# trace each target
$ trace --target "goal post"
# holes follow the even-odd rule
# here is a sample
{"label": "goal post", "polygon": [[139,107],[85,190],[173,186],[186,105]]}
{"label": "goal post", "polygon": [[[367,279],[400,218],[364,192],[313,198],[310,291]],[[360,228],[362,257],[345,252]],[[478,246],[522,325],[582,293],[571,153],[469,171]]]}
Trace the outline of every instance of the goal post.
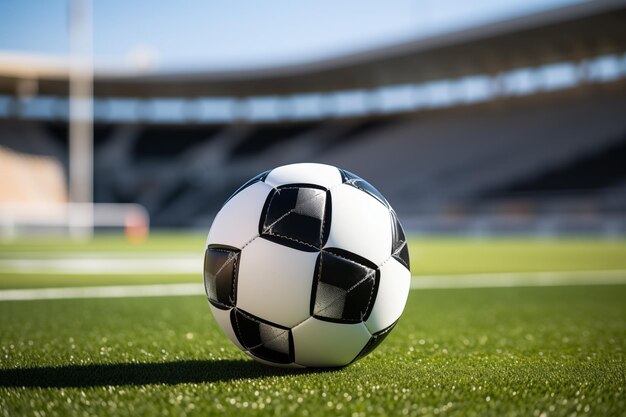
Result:
{"label": "goal post", "polygon": [[93,42],[92,21],[92,7],[91,0],[69,0],[70,63],[69,72],[69,203],[69,227],[70,235],[77,238],[89,238],[93,236],[93,133],[93,67],[92,46]]}

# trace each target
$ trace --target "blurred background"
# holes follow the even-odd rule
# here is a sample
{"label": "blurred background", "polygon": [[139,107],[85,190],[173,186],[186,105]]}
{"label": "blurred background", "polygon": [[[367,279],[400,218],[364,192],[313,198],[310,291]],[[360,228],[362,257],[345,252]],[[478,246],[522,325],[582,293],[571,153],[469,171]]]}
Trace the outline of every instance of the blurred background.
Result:
{"label": "blurred background", "polygon": [[218,208],[236,187],[257,173],[282,164],[310,161],[332,164],[357,173],[383,191],[411,233],[448,235],[621,236],[626,235],[626,2],[554,0],[465,2],[457,0],[329,1],[142,2],[66,0],[40,2],[5,0],[0,5],[0,231],[6,241],[25,235],[57,234],[88,238],[96,230],[123,229],[131,240],[142,241],[150,230],[207,231]]}
{"label": "blurred background", "polygon": [[[0,416],[169,415],[339,415],[626,416],[624,385],[626,365],[626,5],[626,0],[257,0],[99,0],[0,0]],[[213,218],[227,197],[250,177],[277,166],[297,162],[325,162],[356,173],[380,190],[392,205],[406,231],[411,263],[411,289],[403,318],[383,346],[363,361],[333,373],[277,373],[256,367],[221,332],[209,312],[202,278],[205,240]],[[263,330],[262,347],[274,341]],[[278,288],[277,302],[289,296]]]}

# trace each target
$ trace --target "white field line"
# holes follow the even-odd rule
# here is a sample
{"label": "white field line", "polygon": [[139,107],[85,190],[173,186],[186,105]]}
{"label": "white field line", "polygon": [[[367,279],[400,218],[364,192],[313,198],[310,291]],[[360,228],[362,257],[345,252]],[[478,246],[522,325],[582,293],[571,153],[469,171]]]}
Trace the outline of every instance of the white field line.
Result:
{"label": "white field line", "polygon": [[605,285],[626,284],[626,270],[600,270],[596,271],[566,271],[499,273],[417,276],[412,276],[411,289],[426,289],[479,288],[524,287],[559,286],[584,285]]}
{"label": "white field line", "polygon": [[[35,259],[27,257],[15,259],[0,258],[0,273],[51,275],[98,275],[187,274],[202,275],[203,253],[181,253],[169,252],[151,254],[147,256],[136,257],[131,254],[110,253],[109,256],[101,256],[91,257],[95,254],[66,253],[62,258]],[[439,275],[413,277],[411,288],[461,288],[523,286],[535,286],[626,283],[626,270],[602,270],[596,271],[521,272],[515,273],[502,273]]]}
{"label": "white field line", "polygon": [[186,284],[135,285],[79,287],[57,288],[25,289],[15,290],[0,290],[0,301],[29,300],[70,299],[93,298],[119,298],[142,297],[173,296],[187,296],[204,294],[204,289],[202,283],[190,283]]}
{"label": "white field line", "polygon": [[[531,273],[482,274],[412,277],[411,289],[440,289],[473,288],[530,287],[545,286],[598,285],[605,285],[626,284],[626,270],[621,270],[611,271],[542,272]],[[180,284],[139,285],[55,288],[4,290],[0,290],[0,301],[31,300],[92,298],[115,298],[140,297],[204,295],[204,289],[201,283]]]}
{"label": "white field line", "polygon": [[[132,258],[146,259],[163,258],[183,258],[202,257],[204,253],[202,249],[195,251],[186,250],[184,251],[167,251],[163,250],[147,251],[135,251],[131,250],[122,252],[123,251],[46,251],[17,251],[4,253],[0,252],[0,260],[17,259],[81,259],[94,258],[98,259],[119,258],[127,259]],[[0,250],[2,246],[0,243]]]}
{"label": "white field line", "polygon": [[43,259],[0,259],[0,273],[25,274],[148,274],[202,274],[203,254],[192,254],[180,255],[164,254],[148,258],[109,257],[89,258],[80,257]]}

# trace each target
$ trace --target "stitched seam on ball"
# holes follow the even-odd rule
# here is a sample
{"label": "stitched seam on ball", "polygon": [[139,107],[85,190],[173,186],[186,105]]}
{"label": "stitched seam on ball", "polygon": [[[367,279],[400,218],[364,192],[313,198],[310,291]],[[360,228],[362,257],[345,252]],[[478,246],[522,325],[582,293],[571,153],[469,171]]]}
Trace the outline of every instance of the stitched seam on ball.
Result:
{"label": "stitched seam on ball", "polygon": [[[319,246],[317,247],[311,245],[309,246],[314,247],[317,249],[321,248],[324,241],[324,230],[326,215],[326,207],[324,207],[324,213],[322,217],[322,221],[321,225]],[[313,200],[318,197],[323,195],[325,198],[324,204],[326,205],[326,196],[334,189],[338,187],[344,183],[341,183],[329,188],[322,194],[317,194],[313,197],[306,201],[300,204],[305,204]],[[281,220],[289,214],[291,214],[295,209],[295,207],[292,209],[278,220],[271,225],[272,227]],[[296,189],[298,190],[302,187],[285,187],[282,189]],[[299,242],[306,244],[304,242]]]}
{"label": "stitched seam on ball", "polygon": [[406,240],[403,240],[401,245],[392,253],[392,256],[397,255],[401,252],[401,251],[407,244]]}
{"label": "stitched seam on ball", "polygon": [[383,266],[394,257],[394,253],[392,253],[389,257],[384,260],[381,264],[377,265],[378,268],[381,268]]}
{"label": "stitched seam on ball", "polygon": [[238,265],[237,261],[237,257],[234,257],[233,266],[233,276],[231,282],[232,282],[231,287],[231,293],[229,298],[232,304],[235,305],[236,291],[236,279],[238,278],[237,271],[237,265]]}
{"label": "stitched seam on ball", "polygon": [[[320,249],[323,245],[324,239],[325,221],[327,216],[326,210],[328,202],[327,199],[330,195],[330,191],[325,192],[324,210],[324,214],[323,212],[321,227],[320,232],[320,238],[319,245]],[[332,205],[332,200],[331,203]]]}
{"label": "stitched seam on ball", "polygon": [[[267,341],[251,347],[247,347],[242,344],[244,351],[248,352],[253,355],[256,356],[251,350],[260,347],[264,346],[265,344],[270,343],[282,336],[285,332],[289,332],[291,330],[284,330],[283,332]],[[239,336],[243,339],[242,333],[239,326],[238,317],[237,319],[237,312],[235,315],[235,320]],[[245,316],[249,319],[256,322],[251,316],[247,315],[240,310],[235,308],[239,314]],[[307,320],[308,318],[294,326],[295,327],[300,324]],[[263,323],[258,322],[261,324]]]}
{"label": "stitched seam on ball", "polygon": [[280,234],[272,232],[268,233],[267,234],[271,236],[275,236],[297,242],[306,246],[317,250],[321,250],[319,246],[316,246],[298,239],[287,236]]}
{"label": "stitched seam on ball", "polygon": [[[367,194],[382,204],[389,209],[391,209],[389,202],[388,202],[384,196],[383,195],[383,200],[382,200],[374,194],[363,187],[359,186],[356,182],[359,181],[356,179],[351,179],[345,182],[345,183]],[[364,182],[366,180],[360,179]]]}
{"label": "stitched seam on ball", "polygon": [[261,236],[262,235],[258,234],[256,235],[244,244],[240,250],[241,251],[250,244]]}
{"label": "stitched seam on ball", "polygon": [[[346,293],[347,294],[354,289],[363,282],[368,279],[370,279],[370,275],[376,271],[372,271],[365,277],[347,290]],[[314,316],[310,316],[294,325],[286,332],[291,331],[308,320],[316,317]],[[339,318],[340,319],[332,319],[343,323],[352,324],[359,324],[364,322],[361,318],[361,321],[356,323],[352,321]],[[372,286],[372,288],[366,309],[367,310],[373,296],[375,286]],[[322,258],[320,255],[320,267],[318,273],[318,282],[320,281],[320,277],[322,269]],[[237,327],[237,331],[241,336],[241,331],[239,325],[236,314],[235,315],[235,320]],[[254,355],[250,350],[263,345],[263,344],[257,346],[243,349],[246,351]],[[391,255],[384,261],[379,265],[379,267],[383,265],[391,259],[392,259],[393,255]],[[276,339],[284,334],[284,332],[271,339],[265,343],[269,343]],[[247,315],[239,310],[236,311],[245,316]],[[325,307],[322,311],[331,306],[332,302],[329,306]],[[346,258],[343,258],[355,263],[357,263]],[[389,332],[392,329],[388,329]]]}
{"label": "stitched seam on ball", "polygon": [[[368,310],[371,302],[374,295],[374,290],[375,286],[372,286],[372,290],[370,292],[370,296],[367,302],[367,306],[365,309],[366,312]],[[345,319],[329,317],[335,320],[343,323],[347,323],[358,324],[350,320],[345,320]],[[379,269],[393,258],[393,253],[388,258],[383,261],[380,265],[377,265]],[[347,294],[354,289],[354,287],[358,285],[363,281],[369,277],[364,278],[348,290],[346,293]],[[339,257],[358,264],[358,263],[344,257],[331,253],[331,255],[339,256]],[[305,320],[295,325],[294,327],[298,326],[306,321]],[[365,323],[362,317],[361,319],[361,323]],[[321,310],[323,311],[330,306],[330,305]],[[321,280],[318,274],[318,282]],[[320,261],[321,263],[321,256]],[[320,270],[321,273],[321,267]]]}
{"label": "stitched seam on ball", "polygon": [[[314,195],[308,199],[299,203],[300,206],[308,203],[318,198],[323,196],[325,199],[326,191],[319,190],[315,189],[316,191],[320,191],[321,192]],[[287,187],[282,189],[293,189],[300,190],[305,188],[307,187],[290,187],[292,188]],[[288,214],[290,214],[295,211],[295,210],[298,206],[297,202],[296,201],[296,206],[293,208],[289,210]]]}
{"label": "stitched seam on ball", "polygon": [[[235,260],[234,264],[233,269],[232,292],[233,296],[234,296],[236,292],[236,288],[235,277],[237,277],[237,262]],[[246,247],[258,238],[260,237],[260,235],[256,235],[242,246],[239,253],[242,253],[243,249]],[[218,271],[216,274],[220,272],[225,267],[228,262],[230,262],[230,259],[225,262],[225,263]],[[236,260],[237,256],[233,256],[231,259]],[[224,307],[234,307],[232,306],[228,306],[224,305]],[[223,305],[222,303],[218,302],[217,301],[218,304]]]}
{"label": "stitched seam on ball", "polygon": [[[361,322],[356,322],[339,318],[337,319],[333,318],[333,320],[343,323],[350,324],[366,324],[361,318]],[[315,318],[316,316],[312,315],[298,323],[292,326],[287,332],[291,331],[302,324],[308,320]],[[368,275],[348,290],[346,294],[353,290],[357,286],[365,280],[370,278],[371,273],[368,273]],[[372,286],[372,288],[366,309],[367,312],[373,296],[375,286]],[[244,348],[244,350],[254,356],[257,356],[250,350],[263,345],[263,344],[257,346],[248,348]],[[319,283],[322,270],[322,258],[320,255],[320,267],[318,273],[318,281]],[[380,268],[390,260],[393,258],[393,254],[392,254],[378,266]],[[239,335],[241,335],[241,332],[237,318],[235,314],[235,320],[237,328]],[[284,332],[271,339],[267,343],[271,343],[271,342],[284,334]],[[391,327],[377,335],[381,335],[391,331],[392,327]],[[256,236],[247,243],[250,243],[260,236]],[[357,263],[344,257],[342,257],[350,262]],[[245,316],[246,315],[237,309],[240,313]],[[330,305],[322,310],[330,307]],[[332,255],[339,256],[332,253]],[[244,247],[248,245],[246,244]]]}
{"label": "stitched seam on ball", "polygon": [[[283,335],[287,332],[287,333],[291,330],[289,329],[281,329],[277,327],[273,326],[271,326],[279,329],[283,331],[282,332],[274,337],[265,342],[262,342],[259,344],[245,349],[249,352],[253,349],[260,347],[272,342],[277,339]],[[257,322],[260,324],[265,324],[261,322],[260,322],[249,315],[244,313],[242,310],[237,310],[238,313],[252,321]],[[241,334],[238,323],[238,322],[236,318],[238,330]],[[298,324],[300,324],[307,320],[306,319],[302,322]]]}
{"label": "stitched seam on ball", "polygon": [[[263,233],[265,233],[289,215],[295,211],[296,207],[294,207],[284,214],[278,218],[278,219],[268,226],[264,228]],[[325,191],[324,194],[318,194],[300,203],[300,205],[308,203],[323,195],[325,196]],[[264,224],[267,222],[267,218],[269,214],[269,209],[273,200],[274,196],[278,193],[278,189],[272,196],[268,205],[268,210],[265,217]],[[292,189],[299,190],[307,187],[284,187],[279,190]],[[325,215],[322,219],[323,223]],[[273,233],[270,230],[269,234]],[[322,231],[323,233],[323,228]]]}
{"label": "stitched seam on ball", "polygon": [[[320,252],[318,256],[319,260],[319,267],[317,273],[317,281],[315,287],[315,295],[311,294],[315,297],[315,300],[317,300],[317,293],[319,290],[319,285],[321,281],[321,276],[323,268],[323,251],[320,251]],[[311,315],[312,317],[315,310],[315,305],[314,303],[312,307]],[[303,320],[302,322],[298,324],[300,324],[304,322]]]}
{"label": "stitched seam on ball", "polygon": [[[326,215],[326,206],[324,209],[324,214],[322,217],[322,223],[320,233],[320,240],[319,247],[316,247],[312,245],[308,245],[317,249],[321,249],[324,241],[324,234],[323,236],[324,231]],[[343,185],[343,181],[342,183],[338,184],[327,189],[326,194],[327,192],[330,196],[331,191]],[[321,259],[320,261],[320,272],[321,270]],[[296,187],[291,187],[294,188],[298,188]],[[325,203],[326,205],[326,200]]]}
{"label": "stitched seam on ball", "polygon": [[[245,244],[243,246],[241,249],[242,250],[251,243],[258,238],[262,236],[256,235]],[[291,330],[307,321],[315,316],[311,316],[298,323],[291,327]],[[390,260],[393,258],[393,254],[381,263],[382,264],[377,265],[379,269]],[[318,273],[318,283],[320,280],[320,275],[322,271],[322,258],[320,255],[320,267]],[[237,326],[237,330],[241,336],[241,331],[240,331],[236,316],[235,317],[236,324]],[[348,323],[357,324],[359,323],[353,323],[346,320],[340,319],[336,319],[336,320]],[[343,258],[351,262],[355,262],[345,258]],[[340,256],[332,253],[331,254],[335,256]],[[243,349],[247,351],[249,349]],[[372,292],[373,294],[373,289]]]}
{"label": "stitched seam on ball", "polygon": [[[365,277],[360,280],[347,290],[345,292],[346,295],[355,289],[367,280],[372,279],[371,275],[374,274],[375,276],[375,271],[367,273]],[[324,317],[331,318],[334,320],[338,320],[344,322],[350,323],[354,323],[354,321],[341,318],[337,318],[325,316],[319,316]],[[339,297],[336,298],[319,312],[324,311],[332,306],[336,302],[341,298]],[[372,288],[368,302],[366,306],[365,311],[367,311],[369,307],[371,301],[375,286],[372,286]],[[361,320],[362,322],[362,317]]]}
{"label": "stitched seam on ball", "polygon": [[[367,279],[369,279],[371,274],[376,273],[375,269],[370,272],[368,272],[366,276],[361,280],[348,289],[345,293],[346,295],[353,290]],[[337,257],[345,260],[351,263],[367,268],[371,270],[372,269],[360,263],[340,255],[330,252],[326,251],[329,255]],[[374,284],[371,289],[367,304],[365,310],[367,312],[371,303],[375,287]],[[341,318],[333,318],[334,320],[338,320],[344,322],[348,322],[352,323],[352,320],[348,320]],[[339,299],[336,299],[331,303],[323,309],[321,311],[328,309],[331,305]],[[318,283],[321,279],[318,275]],[[320,257],[320,263],[322,258]],[[363,317],[361,317],[362,322]]]}
{"label": "stitched seam on ball", "polygon": [[[258,238],[262,236],[261,234],[257,234],[245,243],[240,249],[241,252],[242,250]],[[275,187],[271,188],[276,191],[272,196],[268,205],[268,211],[265,216],[264,223],[267,222],[267,217],[269,213],[269,208],[273,200],[279,189]],[[330,192],[344,184],[343,182],[341,183],[327,189],[327,191]],[[298,187],[285,187],[281,189],[301,189]],[[311,245],[304,242],[299,242],[312,247],[313,247],[319,250],[320,248]],[[276,234],[278,236],[297,241],[299,240]],[[323,221],[326,216],[324,215]]]}
{"label": "stitched seam on ball", "polygon": [[274,192],[273,192],[267,205],[267,209],[263,223],[264,226],[267,222],[271,205],[275,196],[281,192],[276,188],[273,188]]}
{"label": "stitched seam on ball", "polygon": [[[368,301],[365,311],[367,311],[372,300],[375,288],[373,285],[372,287]],[[348,290],[346,293],[347,294],[359,285],[366,279],[369,279],[369,277],[366,277],[360,281]],[[378,266],[379,269],[381,267],[394,257],[394,255],[392,254],[384,261]],[[332,318],[335,320],[347,323],[353,323],[355,322],[339,318],[338,319]],[[329,306],[325,307],[322,311],[329,307]],[[360,322],[364,322],[362,317]],[[336,254],[331,253],[332,255]],[[346,258],[345,259],[350,260]],[[319,282],[319,276],[318,279]],[[353,262],[355,261],[350,261]],[[369,275],[372,273],[368,274]]]}
{"label": "stitched seam on ball", "polygon": [[230,262],[236,258],[236,256],[233,256],[233,252],[224,250],[216,249],[212,249],[210,250],[220,251],[218,252],[228,253],[229,255],[227,259],[221,267],[215,272],[214,276],[217,277],[217,276]]}
{"label": "stitched seam on ball", "polygon": [[[280,193],[281,190],[286,189],[299,189],[296,187],[285,187],[280,189],[276,188],[272,188],[274,189],[274,193],[273,193],[267,206],[267,209],[264,221],[264,226],[267,222],[267,221],[272,203],[275,196]],[[281,216],[274,222],[270,225],[266,227],[264,227],[263,233],[270,229],[280,221],[290,214],[291,213],[293,209],[291,209],[286,213]]]}
{"label": "stitched seam on ball", "polygon": [[[216,279],[220,272],[232,261],[235,261],[237,257],[232,251],[227,251],[227,250],[211,248],[211,250],[228,254],[228,258],[220,268],[213,275]],[[234,278],[236,275],[236,262],[234,262],[234,267],[232,283],[232,294],[234,294],[235,287]],[[215,303],[225,307],[231,307],[231,306],[224,304],[218,300],[213,300]],[[207,290],[207,295],[210,301],[211,299]]]}
{"label": "stitched seam on ball", "polygon": [[[368,312],[370,305],[372,301],[373,295],[376,288],[376,283],[374,278],[374,285],[372,285],[370,292],[370,296],[369,296],[367,304],[364,313]],[[362,322],[365,316],[365,314],[363,314],[361,317]]]}
{"label": "stitched seam on ball", "polygon": [[289,330],[285,330],[281,329],[282,331],[277,335],[267,341],[261,343],[257,345],[250,347],[247,349],[248,351],[261,347],[267,347],[267,344],[271,343],[284,335],[284,334],[289,332]]}
{"label": "stitched seam on ball", "polygon": [[[370,279],[370,275],[376,271],[372,271],[364,278],[355,284],[347,290],[345,294],[347,294],[354,289],[364,281],[367,279]],[[372,299],[374,291],[375,286],[373,286],[371,291],[366,310],[368,309]],[[381,267],[393,258],[393,253],[384,261],[377,267],[379,268]],[[352,323],[352,321],[341,319],[332,319],[335,320]],[[320,277],[318,273],[318,282],[320,281]],[[355,263],[357,263],[346,258],[343,258]],[[330,253],[331,255],[335,255],[334,253]],[[325,310],[328,306],[324,308]],[[321,263],[321,257],[320,260]],[[320,270],[321,273],[321,267]]]}
{"label": "stitched seam on ball", "polygon": [[236,325],[238,338],[236,338],[241,344],[243,348],[244,346],[244,350],[248,351],[248,348],[246,348],[243,342],[243,338],[242,333],[240,329],[238,321],[237,314],[239,310],[235,307],[234,317],[235,325]]}
{"label": "stitched seam on ball", "polygon": [[[264,227],[263,232],[264,233],[268,232],[271,233],[271,228],[281,221],[290,214],[292,213],[292,210],[289,211],[281,216],[275,221],[271,224],[266,227]],[[267,213],[266,216],[267,218]]]}
{"label": "stitched seam on ball", "polygon": [[[267,219],[269,214],[269,209],[274,198],[276,194],[277,194],[282,190],[290,189],[291,190],[299,190],[307,187],[284,187],[280,188],[272,187],[276,191],[271,197],[269,202],[267,206],[268,208],[264,221],[264,224],[267,223]],[[274,226],[285,217],[290,214],[296,209],[294,207],[269,226],[266,228],[264,228],[264,231]],[[333,190],[344,184],[342,183],[330,187],[325,191],[329,193]],[[326,194],[318,194],[305,201],[300,204],[304,204],[309,202],[320,196]],[[326,214],[324,210],[324,215],[322,219],[322,224],[324,224]],[[322,228],[322,238],[320,243],[320,247],[323,240],[323,226]]]}
{"label": "stitched seam on ball", "polygon": [[[274,188],[275,192],[272,195],[268,204],[268,209],[264,220],[264,224],[267,223],[267,219],[269,214],[269,210],[273,201],[274,197],[278,194],[283,190],[299,190],[307,187],[284,187],[280,188]],[[272,227],[282,220],[287,216],[292,213],[295,209],[294,207],[280,217],[270,225],[264,228],[264,232]],[[317,194],[306,201],[300,203],[305,204],[317,198],[321,194]]]}
{"label": "stitched seam on ball", "polygon": [[328,254],[336,257],[341,258],[349,262],[366,268],[371,270],[373,268],[368,267],[368,266],[354,260],[350,259],[346,257],[335,253],[328,250],[323,251]]}

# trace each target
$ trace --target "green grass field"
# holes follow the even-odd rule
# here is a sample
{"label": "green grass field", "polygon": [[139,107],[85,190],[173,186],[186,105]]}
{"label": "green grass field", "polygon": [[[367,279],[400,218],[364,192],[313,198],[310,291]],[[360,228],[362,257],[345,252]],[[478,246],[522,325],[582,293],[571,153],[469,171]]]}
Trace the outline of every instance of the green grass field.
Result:
{"label": "green grass field", "polygon": [[[242,353],[218,330],[203,296],[29,301],[0,301],[0,415],[74,416],[99,415],[321,415],[374,416],[378,415],[537,416],[622,416],[626,414],[626,285],[411,290],[405,313],[393,332],[375,352],[346,368],[330,371],[288,371],[259,366]],[[464,274],[525,271],[626,270],[626,245],[625,241],[498,239],[475,240],[443,239],[413,239],[410,245],[414,275]],[[130,245],[111,235],[84,245],[55,241],[24,241],[0,246],[0,259],[58,257],[73,253],[123,253],[130,256],[169,252],[202,253],[203,236],[156,236],[144,245]],[[200,274],[160,275],[107,275],[19,274],[0,271],[0,289],[161,282],[200,282]]]}

